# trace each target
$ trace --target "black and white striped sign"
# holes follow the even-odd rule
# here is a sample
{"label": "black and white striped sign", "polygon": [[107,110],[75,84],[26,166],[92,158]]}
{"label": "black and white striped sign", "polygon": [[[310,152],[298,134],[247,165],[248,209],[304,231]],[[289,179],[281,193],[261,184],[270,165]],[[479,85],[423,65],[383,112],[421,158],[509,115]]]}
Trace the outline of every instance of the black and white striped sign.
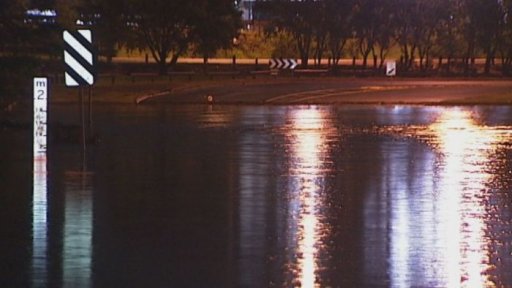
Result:
{"label": "black and white striped sign", "polygon": [[296,60],[294,59],[281,59],[275,58],[269,60],[270,69],[291,69],[291,70],[295,69],[298,64]]}
{"label": "black and white striped sign", "polygon": [[93,85],[95,80],[95,73],[94,60],[95,56],[93,50],[91,30],[85,30],[67,31],[67,30],[63,32],[64,46],[65,78],[65,83],[67,87],[88,86]]}

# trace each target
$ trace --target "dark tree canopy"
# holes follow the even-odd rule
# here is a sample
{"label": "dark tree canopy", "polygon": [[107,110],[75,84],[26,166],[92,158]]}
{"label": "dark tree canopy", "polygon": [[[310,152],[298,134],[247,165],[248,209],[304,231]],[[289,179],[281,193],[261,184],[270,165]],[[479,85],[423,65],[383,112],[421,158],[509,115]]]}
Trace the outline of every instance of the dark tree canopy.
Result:
{"label": "dark tree canopy", "polygon": [[24,22],[25,18],[25,13],[28,7],[26,1],[16,0],[2,0],[0,3],[0,40],[0,52],[3,54],[10,54],[15,55],[26,52],[27,49],[30,49],[29,45],[32,34],[33,25],[28,25]]}
{"label": "dark tree canopy", "polygon": [[194,36],[194,42],[195,50],[206,59],[212,55],[218,50],[227,48],[232,45],[232,41],[238,34],[238,32],[242,25],[240,15],[241,13],[236,8],[231,0],[201,0],[196,5],[197,12],[195,22],[197,23],[193,32]]}
{"label": "dark tree canopy", "polygon": [[[31,53],[39,53],[57,55],[61,49],[61,30],[85,27],[92,29],[94,33],[95,44],[99,49],[100,55],[106,56],[109,61],[116,53],[118,48],[122,46],[129,48],[147,49],[158,64],[160,73],[165,73],[187,49],[194,48],[199,54],[212,55],[217,49],[228,48],[241,27],[241,16],[233,1],[226,0],[97,0],[4,0],[0,2],[0,36],[8,41],[0,41],[0,50],[4,54],[16,54],[27,50]],[[57,16],[54,24],[34,25],[26,22],[26,11],[31,8],[56,10]],[[32,41],[39,35],[45,35],[38,41]],[[35,28],[41,33],[31,33]],[[35,47],[34,43],[40,43],[39,47]]]}
{"label": "dark tree canopy", "polygon": [[99,55],[106,57],[108,62],[111,62],[112,58],[117,55],[117,48],[126,43],[127,36],[127,26],[125,21],[124,12],[126,9],[126,0],[111,0],[107,1],[101,0],[90,0],[81,3],[79,10],[81,15],[80,19],[92,29],[95,36],[95,44],[98,48]]}
{"label": "dark tree canopy", "polygon": [[202,54],[207,56],[220,48],[228,47],[240,27],[240,15],[235,9],[234,2],[227,0],[175,0],[171,1],[163,0],[128,0],[127,16],[131,25],[131,31],[135,34],[138,45],[147,47],[158,64],[160,73],[165,74],[168,67],[174,65],[179,57],[192,45]]}
{"label": "dark tree canopy", "polygon": [[[484,73],[489,73],[499,60],[503,74],[509,74],[512,67],[512,0],[272,0],[258,0],[255,14],[268,31],[285,36],[287,43],[294,43],[293,53],[298,53],[304,66],[313,58],[317,64],[323,58],[330,58],[335,67],[343,56],[362,58],[364,67],[373,63],[374,68],[381,68],[392,46],[400,53],[400,67],[402,71],[411,70],[427,71],[435,58],[448,63],[444,69],[449,72],[453,58],[462,61],[465,74],[475,74],[475,58],[485,58]],[[214,55],[220,49],[229,48],[240,31],[242,24],[240,12],[235,1],[229,0],[13,0],[1,0],[0,6],[0,60],[4,63],[17,63],[10,58],[31,58],[26,63],[38,63],[34,59],[52,59],[62,56],[61,30],[87,27],[94,31],[95,45],[99,48],[99,52],[110,61],[120,47],[148,51],[158,64],[160,74],[165,74],[185,52],[193,52],[206,58]],[[57,15],[53,21],[44,23],[27,15],[27,9],[55,10]],[[288,58],[294,55],[285,55],[289,49],[282,49],[271,56]],[[11,64],[3,64],[4,69]]]}
{"label": "dark tree canopy", "polygon": [[[159,66],[159,70],[161,74],[165,74],[167,70],[168,64],[174,64],[179,56],[185,51],[192,40],[192,31],[194,27],[194,15],[192,15],[194,1],[180,0],[169,1],[161,0],[128,0],[127,9],[127,15],[131,28],[131,32],[135,34],[139,46],[146,45]],[[170,63],[166,60],[171,57]]]}
{"label": "dark tree canopy", "polygon": [[[352,42],[351,46],[363,60],[363,65],[367,66],[367,59],[372,55],[374,59],[374,67],[378,64],[376,59],[380,57],[380,68],[391,46],[395,45],[401,50],[401,70],[410,70],[419,64],[419,70],[427,70],[433,57],[448,58],[448,70],[451,59],[457,57],[463,59],[466,64],[465,71],[469,72],[476,56],[485,58],[485,73],[489,73],[490,68],[499,53],[505,73],[510,65],[511,42],[512,27],[511,23],[512,5],[510,0],[320,0],[316,1],[272,0],[259,0],[257,7],[270,21],[268,30],[283,29],[293,35],[302,59],[302,64],[307,62],[312,47],[325,47],[336,65],[343,52],[347,41]],[[320,38],[314,35],[326,35]]]}

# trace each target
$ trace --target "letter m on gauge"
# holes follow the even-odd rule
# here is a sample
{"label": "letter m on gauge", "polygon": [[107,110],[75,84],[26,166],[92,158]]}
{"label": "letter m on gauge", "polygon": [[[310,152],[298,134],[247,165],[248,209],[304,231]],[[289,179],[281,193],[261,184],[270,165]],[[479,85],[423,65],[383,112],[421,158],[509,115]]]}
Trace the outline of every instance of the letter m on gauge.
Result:
{"label": "letter m on gauge", "polygon": [[67,30],[63,32],[64,46],[65,78],[65,83],[67,87],[89,86],[93,85],[95,80],[95,58],[94,49],[92,43],[92,35],[91,30],[87,30],[83,30],[69,31]]}

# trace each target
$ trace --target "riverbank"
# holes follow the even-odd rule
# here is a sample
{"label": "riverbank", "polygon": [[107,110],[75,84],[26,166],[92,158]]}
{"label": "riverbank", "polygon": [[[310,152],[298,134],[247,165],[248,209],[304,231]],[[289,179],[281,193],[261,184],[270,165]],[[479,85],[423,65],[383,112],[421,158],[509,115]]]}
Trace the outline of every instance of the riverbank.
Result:
{"label": "riverbank", "polygon": [[[471,105],[475,104],[512,105],[512,80],[492,79],[471,79],[455,78],[451,79],[415,78],[382,78],[296,77],[286,77],[260,76],[256,78],[248,77],[234,79],[228,75],[211,78],[202,78],[190,80],[186,78],[169,80],[167,77],[141,80],[119,79],[114,82],[103,79],[92,90],[94,103],[143,104],[159,103],[178,104],[205,104],[209,95],[213,103],[220,104],[274,105],[323,104],[404,104],[427,105]],[[67,88],[60,85],[53,85],[51,103],[76,103],[78,99],[78,89]]]}

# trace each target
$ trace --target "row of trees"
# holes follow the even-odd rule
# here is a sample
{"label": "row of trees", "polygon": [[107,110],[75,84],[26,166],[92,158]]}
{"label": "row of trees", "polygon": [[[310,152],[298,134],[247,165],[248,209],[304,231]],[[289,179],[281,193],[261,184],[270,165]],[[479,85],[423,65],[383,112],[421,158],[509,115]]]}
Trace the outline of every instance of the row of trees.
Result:
{"label": "row of trees", "polygon": [[[158,64],[160,73],[164,74],[188,48],[206,58],[214,54],[217,49],[229,47],[241,27],[240,12],[232,0],[76,0],[1,0],[0,6],[0,57],[4,59],[22,55],[58,57],[62,56],[62,44],[61,35],[63,29],[89,28],[93,30],[95,44],[98,48],[100,53],[110,61],[120,47],[126,47],[130,49],[147,49]],[[34,9],[41,11],[55,11],[56,15],[27,14],[26,12]]]}
{"label": "row of trees", "polygon": [[[484,72],[489,73],[493,64],[499,60],[503,73],[508,74],[512,69],[512,0],[272,0],[257,0],[256,13],[270,31],[292,35],[303,64],[311,58],[318,59],[329,57],[336,66],[343,56],[362,57],[364,66],[381,67],[392,48],[400,50],[402,70],[410,70],[418,63],[420,71],[428,69],[436,59],[446,59],[448,70],[452,59],[462,59],[464,72],[470,72],[477,57],[485,58]],[[130,49],[145,49],[157,61],[160,74],[165,74],[183,53],[193,51],[207,59],[219,49],[229,47],[241,28],[240,12],[237,6],[240,1],[224,0],[1,0],[0,6],[0,95],[7,84],[17,83],[13,76],[30,74],[28,70],[37,70],[38,59],[58,58],[62,56],[62,30],[84,27],[93,29],[96,44],[101,54],[111,60],[121,46]],[[56,15],[40,16],[26,14],[31,9],[56,11]],[[286,57],[290,55],[275,55]]]}
{"label": "row of trees", "polygon": [[374,67],[381,67],[392,46],[400,48],[402,69],[409,70],[419,61],[419,70],[426,70],[432,63],[434,57],[438,59],[448,59],[447,70],[453,58],[463,59],[465,73],[470,71],[477,56],[485,58],[484,73],[489,73],[492,65],[497,57],[501,60],[503,73],[509,74],[512,64],[512,0],[323,0],[319,1],[313,0],[294,1],[290,0],[260,0],[256,5],[262,19],[268,19],[269,31],[286,31],[292,35],[303,63],[307,63],[310,58],[330,57],[336,66],[343,54],[362,57],[365,67],[372,59]]}
{"label": "row of trees", "polygon": [[158,65],[160,74],[165,74],[169,66],[175,65],[179,57],[188,50],[192,50],[206,59],[214,54],[218,49],[227,48],[232,44],[232,40],[237,36],[242,24],[239,11],[232,0],[114,0],[110,1],[92,0],[83,4],[78,9],[84,22],[92,27],[96,32],[98,43],[102,53],[110,60],[115,54],[118,47],[122,45],[131,49],[148,49]]}

